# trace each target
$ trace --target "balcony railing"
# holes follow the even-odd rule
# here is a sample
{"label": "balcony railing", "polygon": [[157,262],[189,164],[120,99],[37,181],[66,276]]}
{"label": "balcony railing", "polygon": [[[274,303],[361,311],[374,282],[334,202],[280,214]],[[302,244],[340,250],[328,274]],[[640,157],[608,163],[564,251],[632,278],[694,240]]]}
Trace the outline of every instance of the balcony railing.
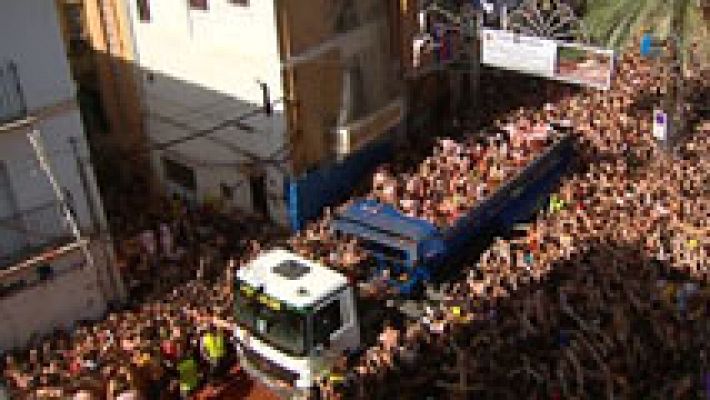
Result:
{"label": "balcony railing", "polygon": [[59,205],[55,200],[37,207],[0,218],[0,270],[4,269],[47,249],[65,244],[73,240],[70,229],[61,212]]}
{"label": "balcony railing", "polygon": [[21,119],[25,117],[27,113],[26,105],[18,74],[16,65],[12,62],[6,62],[0,61],[0,125],[6,123]]}

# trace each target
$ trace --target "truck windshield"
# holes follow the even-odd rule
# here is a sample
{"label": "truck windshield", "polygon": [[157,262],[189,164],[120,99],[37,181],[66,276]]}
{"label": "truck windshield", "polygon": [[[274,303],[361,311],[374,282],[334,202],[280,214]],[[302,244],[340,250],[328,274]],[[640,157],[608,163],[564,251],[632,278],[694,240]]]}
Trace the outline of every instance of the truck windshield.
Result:
{"label": "truck windshield", "polygon": [[293,356],[302,356],[306,353],[305,338],[306,317],[295,310],[288,308],[277,300],[259,293],[249,286],[239,283],[235,292],[235,310],[237,322],[240,326],[248,330],[251,334],[276,348]]}

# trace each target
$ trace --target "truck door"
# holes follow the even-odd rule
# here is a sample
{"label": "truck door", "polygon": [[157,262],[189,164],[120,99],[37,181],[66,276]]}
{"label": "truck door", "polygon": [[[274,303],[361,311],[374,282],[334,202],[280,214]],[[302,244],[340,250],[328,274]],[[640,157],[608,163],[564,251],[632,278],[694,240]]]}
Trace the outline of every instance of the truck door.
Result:
{"label": "truck door", "polygon": [[346,288],[314,311],[311,320],[313,344],[312,369],[314,376],[318,376],[334,362],[345,350],[354,348],[358,345],[359,335],[357,328],[357,320],[350,288]]}

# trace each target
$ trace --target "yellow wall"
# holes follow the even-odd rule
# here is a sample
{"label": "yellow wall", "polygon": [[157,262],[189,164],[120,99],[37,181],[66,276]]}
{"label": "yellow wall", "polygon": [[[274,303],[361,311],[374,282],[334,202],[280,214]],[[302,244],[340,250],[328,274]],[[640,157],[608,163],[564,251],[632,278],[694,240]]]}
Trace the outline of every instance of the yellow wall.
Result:
{"label": "yellow wall", "polygon": [[[287,61],[325,46],[327,49],[308,60],[294,64],[286,63],[283,68],[288,134],[288,139],[291,144],[292,172],[299,174],[333,158],[335,154],[335,130],[343,102],[343,82],[347,64],[354,56],[361,57],[364,78],[366,102],[370,113],[374,113],[391,103],[398,94],[389,89],[397,79],[392,63],[399,60],[399,0],[359,0],[352,3],[352,13],[358,16],[352,28],[339,28],[339,16],[347,1],[337,0],[304,0],[296,2],[288,0],[276,0],[276,13],[281,59]],[[373,138],[382,135],[378,124],[369,129]]]}

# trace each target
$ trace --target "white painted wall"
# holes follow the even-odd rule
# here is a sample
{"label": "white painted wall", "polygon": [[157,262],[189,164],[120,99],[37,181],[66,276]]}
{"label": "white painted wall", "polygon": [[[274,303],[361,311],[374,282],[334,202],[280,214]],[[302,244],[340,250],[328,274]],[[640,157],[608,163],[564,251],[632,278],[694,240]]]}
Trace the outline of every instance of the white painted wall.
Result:
{"label": "white painted wall", "polygon": [[[33,334],[42,335],[50,333],[57,328],[70,328],[76,321],[98,319],[106,310],[101,291],[96,279],[96,269],[84,268],[84,256],[76,249],[51,263],[57,275],[51,280],[38,283],[1,299],[0,308],[0,350],[4,350],[23,347]],[[93,251],[98,258],[103,250],[94,244]],[[11,278],[26,278],[20,274]]]}
{"label": "white painted wall", "polygon": [[53,2],[42,0],[4,0],[0,14],[0,61],[8,58],[17,64],[21,82],[28,108],[33,109],[60,101],[69,97],[74,97],[75,88],[70,78],[70,71],[61,37],[57,13]]}
{"label": "white painted wall", "polygon": [[[209,11],[191,10],[186,0],[150,0],[151,22],[139,22],[136,1],[128,2],[134,33],[147,115],[148,136],[153,143],[162,143],[189,135],[191,130],[209,128],[264,106],[259,81],[269,85],[271,101],[275,102],[282,98],[283,91],[274,6],[274,1],[251,1],[247,7],[233,5],[225,0],[209,0]],[[248,182],[248,172],[239,166],[250,159],[246,153],[264,159],[277,152],[284,144],[286,129],[282,106],[278,103],[271,117],[261,113],[243,121],[254,129],[251,133],[232,126],[213,133],[207,137],[193,140],[171,147],[169,152],[154,151],[153,162],[159,176],[163,176],[161,157],[166,156],[194,168],[197,179],[197,200],[219,193],[221,183],[235,187],[233,206],[248,211],[253,210]],[[269,180],[275,181],[273,197],[283,198],[283,173],[266,168]],[[286,223],[286,212],[282,201],[273,201],[269,211],[275,221]]]}
{"label": "white painted wall", "polygon": [[[92,223],[84,189],[79,175],[77,159],[69,142],[70,138],[74,138],[79,142],[78,157],[88,162],[88,153],[78,110],[74,110],[39,122],[35,126],[40,132],[44,147],[55,176],[60,185],[71,193],[72,201],[80,227],[90,229]],[[29,210],[56,199],[45,173],[41,170],[34,151],[27,137],[28,129],[22,129],[8,133],[0,134],[0,156],[10,176],[10,182],[20,210]],[[103,214],[99,204],[99,212]],[[88,182],[93,186],[94,182]]]}
{"label": "white painted wall", "polygon": [[[31,115],[41,109],[75,99],[75,87],[70,77],[70,71],[60,31],[55,3],[42,0],[9,0],[3,2],[0,14],[0,60],[10,60],[17,65],[22,89]],[[105,301],[97,286],[85,288],[85,281],[96,276],[96,269],[70,271],[57,278],[0,300],[0,349],[21,344],[33,333],[46,333],[56,326],[70,324],[77,319],[97,317],[105,307]],[[87,146],[78,108],[56,113],[37,122],[33,127],[40,131],[45,150],[58,182],[70,192],[79,225],[87,231],[93,226],[89,211],[89,200],[93,203],[100,221],[104,221],[103,210],[98,196],[87,196],[86,191],[97,193],[93,172],[89,169],[86,184],[81,181],[76,157],[69,142],[70,137],[77,140],[79,157],[89,163]],[[33,149],[26,136],[28,127],[0,132],[0,158],[8,172],[10,185],[19,211],[22,212],[56,200],[46,176],[37,163]],[[106,251],[97,244],[95,256],[96,267],[102,271],[113,268]],[[78,252],[70,256],[62,257],[50,263],[56,270],[71,269],[67,266],[77,262]],[[65,229],[61,222],[47,218],[41,222],[60,230]],[[4,275],[0,265],[0,284],[17,278],[18,274]],[[34,273],[33,269],[19,272],[19,276]],[[27,254],[28,259],[38,254]]]}

